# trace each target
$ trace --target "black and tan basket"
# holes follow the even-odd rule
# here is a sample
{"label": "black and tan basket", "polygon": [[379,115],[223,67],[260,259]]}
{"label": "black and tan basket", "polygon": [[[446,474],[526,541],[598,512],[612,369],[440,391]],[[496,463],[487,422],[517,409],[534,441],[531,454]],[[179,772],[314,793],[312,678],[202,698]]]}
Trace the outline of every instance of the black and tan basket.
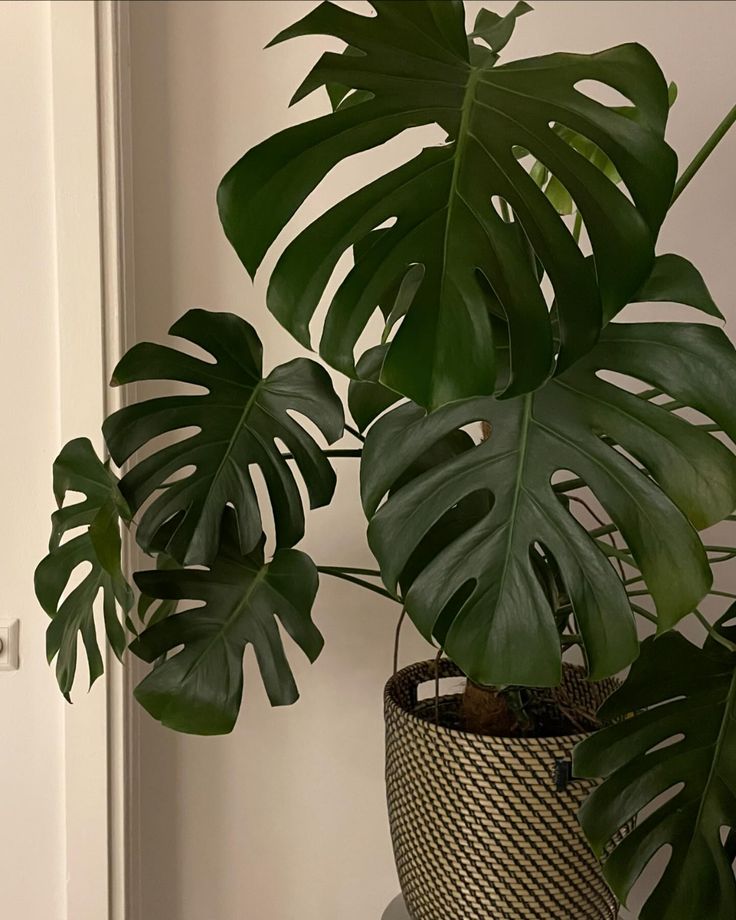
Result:
{"label": "black and tan basket", "polygon": [[[541,738],[497,738],[468,733],[452,727],[452,713],[458,710],[459,695],[440,697],[443,716],[437,725],[435,698],[418,703],[418,685],[436,679],[435,662],[425,662],[400,670],[388,683],[385,689],[387,798],[392,839],[401,887],[412,920],[614,920],[619,907],[579,829],[575,814],[595,783],[585,780],[560,781],[576,744],[584,738],[583,734]],[[618,685],[612,680],[590,685],[577,668],[567,667],[563,685],[568,698],[587,709],[595,709]],[[453,663],[443,660],[439,664],[441,678],[463,676]]]}

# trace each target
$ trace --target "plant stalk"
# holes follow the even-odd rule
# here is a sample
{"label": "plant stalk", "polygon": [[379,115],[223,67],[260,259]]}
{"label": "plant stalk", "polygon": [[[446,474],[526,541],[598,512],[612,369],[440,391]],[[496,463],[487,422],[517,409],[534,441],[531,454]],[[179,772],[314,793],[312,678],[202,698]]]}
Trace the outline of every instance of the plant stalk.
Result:
{"label": "plant stalk", "polygon": [[[362,455],[362,448],[357,448],[353,449],[327,449],[323,451],[323,456],[336,458],[340,457],[347,458],[360,458]],[[295,458],[292,453],[282,453],[281,455],[284,460],[294,460]]]}
{"label": "plant stalk", "polygon": [[573,231],[573,237],[576,243],[578,243],[580,239],[581,232],[582,226],[582,216],[580,211],[576,211],[574,220]]}
{"label": "plant stalk", "polygon": [[726,134],[736,121],[736,105],[734,105],[717,127],[676,182],[670,206],[675,202]]}
{"label": "plant stalk", "polygon": [[365,436],[357,429],[350,425],[346,424],[344,426],[345,431],[349,433],[354,437],[361,442],[365,442]]}
{"label": "plant stalk", "polygon": [[658,622],[657,616],[644,608],[632,603],[631,606],[632,610],[644,618],[655,624],[659,623]]}
{"label": "plant stalk", "polygon": [[711,638],[726,649],[733,653],[736,652],[736,645],[728,640],[718,632],[701,612],[696,608],[693,612],[701,624],[706,630]]}
{"label": "plant stalk", "polygon": [[407,612],[405,605],[402,610],[396,626],[393,657],[393,674],[396,675],[398,671],[399,663],[399,655],[401,631]]}
{"label": "plant stalk", "polygon": [[324,574],[352,583],[395,602],[400,602],[399,600],[383,588],[372,584],[345,571],[338,567],[324,566],[317,566],[317,571]]}

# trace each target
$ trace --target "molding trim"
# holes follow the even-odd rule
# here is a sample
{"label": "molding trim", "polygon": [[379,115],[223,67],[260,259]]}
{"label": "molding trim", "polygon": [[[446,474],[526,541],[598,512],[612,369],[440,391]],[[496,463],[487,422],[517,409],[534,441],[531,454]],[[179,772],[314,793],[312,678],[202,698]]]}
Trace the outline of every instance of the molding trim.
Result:
{"label": "molding trim", "polygon": [[[106,386],[111,370],[132,339],[131,310],[125,309],[132,291],[133,272],[130,227],[130,97],[127,0],[63,0],[50,3],[52,126],[55,196],[57,300],[59,329],[59,407],[62,443],[78,435],[89,435],[98,450],[103,449],[100,427],[106,414],[118,407],[120,397]],[[64,712],[67,897],[67,920],[136,920],[134,894],[129,880],[138,876],[130,860],[135,849],[128,844],[136,824],[129,790],[134,789],[136,753],[128,668],[122,668],[108,650],[105,675],[87,696],[82,678],[76,691],[77,703]]]}
{"label": "molding trim", "polygon": [[[100,206],[103,330],[105,381],[109,380],[114,366],[135,338],[133,301],[134,275],[132,224],[132,165],[129,0],[99,0],[96,4]],[[132,668],[120,666],[108,647],[106,665],[107,687],[109,904],[109,920],[139,920],[140,848],[131,846],[129,841],[137,839],[139,805],[138,709],[132,705]],[[121,391],[105,387],[105,415],[120,407],[123,402]],[[134,542],[126,532],[123,546],[126,572],[133,570]]]}

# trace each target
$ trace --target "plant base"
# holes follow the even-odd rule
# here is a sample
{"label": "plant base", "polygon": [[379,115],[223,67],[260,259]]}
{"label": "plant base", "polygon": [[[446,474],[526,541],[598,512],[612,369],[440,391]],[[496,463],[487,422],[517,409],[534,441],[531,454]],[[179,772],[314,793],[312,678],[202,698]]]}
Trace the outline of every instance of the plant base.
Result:
{"label": "plant base", "polygon": [[[437,725],[435,700],[417,702],[418,685],[435,679],[435,662],[426,662],[401,670],[388,682],[385,693],[387,744],[387,798],[393,845],[402,891],[412,920],[615,920],[619,907],[579,829],[575,813],[596,783],[575,779],[558,791],[559,764],[570,763],[572,750],[585,734],[546,737],[502,738],[464,732],[453,725],[454,712],[460,718],[460,695],[440,698],[441,722]],[[569,697],[594,710],[617,686],[614,680],[595,685],[587,682],[579,669],[566,668],[564,687]],[[451,662],[441,661],[440,677],[463,676]]]}

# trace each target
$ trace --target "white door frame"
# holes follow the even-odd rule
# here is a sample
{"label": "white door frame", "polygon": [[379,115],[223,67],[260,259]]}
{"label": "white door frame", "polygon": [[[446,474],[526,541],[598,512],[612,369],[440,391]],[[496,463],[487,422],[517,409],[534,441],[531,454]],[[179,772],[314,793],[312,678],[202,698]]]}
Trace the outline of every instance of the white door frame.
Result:
{"label": "white door frame", "polygon": [[[56,265],[59,326],[60,412],[62,442],[78,436],[89,436],[99,451],[102,447],[100,428],[104,416],[119,405],[119,396],[107,387],[110,371],[132,339],[132,309],[125,309],[132,290],[132,250],[128,201],[130,195],[128,0],[51,0],[49,7],[51,42],[51,87],[53,102],[53,160],[55,191]],[[65,712],[66,910],[67,920],[133,920],[137,899],[129,881],[139,875],[132,867],[131,829],[135,812],[129,790],[134,789],[135,757],[129,673],[107,652],[105,676],[87,696],[81,679],[75,690],[75,704]]]}

